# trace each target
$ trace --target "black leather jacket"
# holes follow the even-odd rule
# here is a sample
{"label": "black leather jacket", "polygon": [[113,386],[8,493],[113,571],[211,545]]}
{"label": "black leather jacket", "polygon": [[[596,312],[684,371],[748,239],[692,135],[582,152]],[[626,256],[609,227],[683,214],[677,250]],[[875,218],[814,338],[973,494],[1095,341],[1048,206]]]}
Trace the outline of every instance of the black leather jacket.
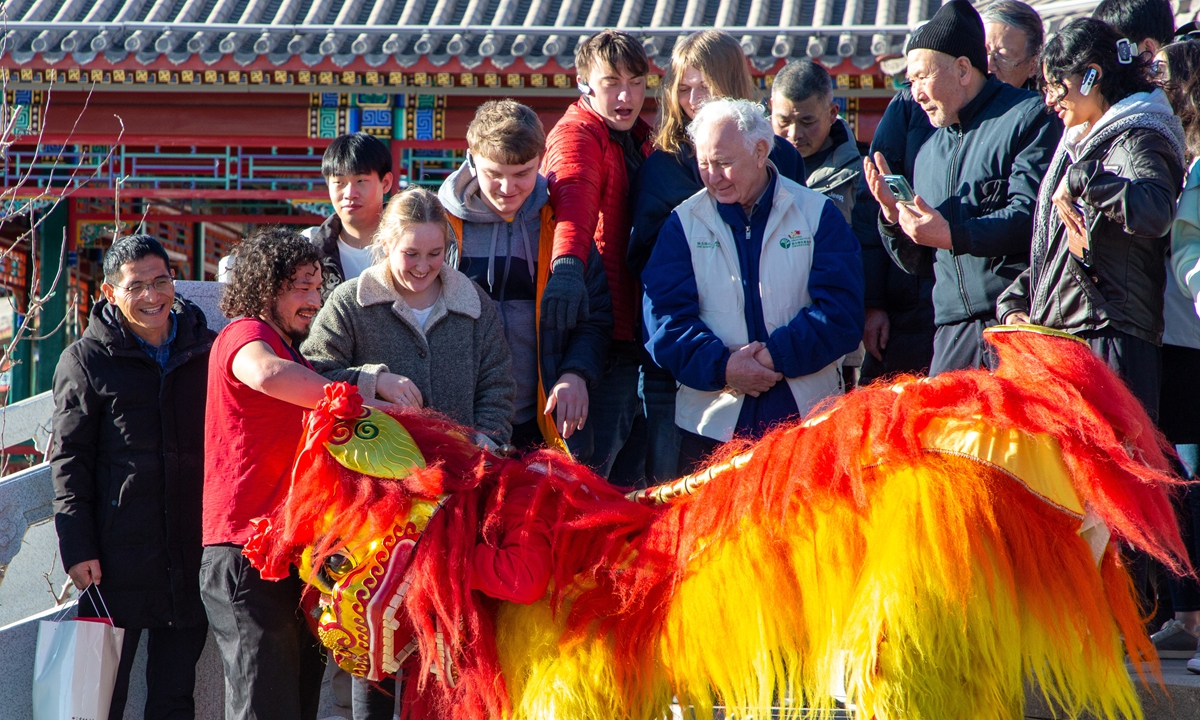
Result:
{"label": "black leather jacket", "polygon": [[1002,319],[1012,312],[1027,312],[1032,322],[1070,332],[1083,332],[1108,327],[1159,345],[1163,331],[1164,260],[1185,170],[1171,142],[1158,131],[1136,127],[1093,149],[1057,176],[1045,178],[1050,188],[1056,188],[1065,173],[1070,192],[1083,205],[1089,231],[1090,257],[1087,266],[1069,252],[1066,230],[1056,211],[1050,214],[1049,246],[1044,258],[1034,258],[1033,264],[1002,294],[997,303],[997,316]]}

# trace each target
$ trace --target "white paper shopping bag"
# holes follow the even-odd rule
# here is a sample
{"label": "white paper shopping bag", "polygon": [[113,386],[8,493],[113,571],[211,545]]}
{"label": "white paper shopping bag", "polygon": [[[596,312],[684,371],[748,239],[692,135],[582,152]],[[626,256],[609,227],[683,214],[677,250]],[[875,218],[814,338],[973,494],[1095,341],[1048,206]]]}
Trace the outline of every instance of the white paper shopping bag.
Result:
{"label": "white paper shopping bag", "polygon": [[[33,720],[107,720],[125,631],[113,626],[110,618],[85,618],[61,622],[41,620],[35,657],[33,689]],[[92,591],[99,598],[95,586],[89,586],[84,592]],[[102,599],[97,606],[103,607]]]}

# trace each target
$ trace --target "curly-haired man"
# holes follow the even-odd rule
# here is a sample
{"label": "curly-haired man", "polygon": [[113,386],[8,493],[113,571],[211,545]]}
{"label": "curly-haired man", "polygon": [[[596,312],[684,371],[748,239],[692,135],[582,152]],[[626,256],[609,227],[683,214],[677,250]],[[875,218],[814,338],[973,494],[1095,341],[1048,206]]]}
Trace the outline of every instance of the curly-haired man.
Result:
{"label": "curly-haired man", "polygon": [[250,519],[267,515],[286,495],[292,458],[302,433],[303,412],[321,400],[325,383],[297,350],[321,304],[322,273],[317,248],[297,233],[279,228],[261,230],[236,248],[232,279],[220,307],[233,321],[215,338],[209,363],[203,513],[203,555],[200,572],[203,601],[225,668],[226,720],[315,719],[323,671],[322,653],[298,611],[302,583],[295,575],[281,582],[266,582],[240,553],[251,533]]}

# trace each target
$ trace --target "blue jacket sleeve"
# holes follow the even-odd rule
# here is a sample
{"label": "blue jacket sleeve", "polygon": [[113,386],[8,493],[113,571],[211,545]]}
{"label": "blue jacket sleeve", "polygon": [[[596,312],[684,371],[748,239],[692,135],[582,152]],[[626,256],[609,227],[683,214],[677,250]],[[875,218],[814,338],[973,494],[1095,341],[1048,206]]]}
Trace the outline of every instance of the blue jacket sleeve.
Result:
{"label": "blue jacket sleeve", "polygon": [[812,266],[809,273],[808,288],[811,302],[786,325],[775,329],[767,343],[776,370],[791,378],[812,374],[844,355],[856,349],[862,337],[865,323],[863,267],[857,241],[841,213],[831,201],[826,201],[814,241]]}
{"label": "blue jacket sleeve", "polygon": [[643,163],[632,183],[632,222],[626,262],[639,279],[649,259],[660,232],[674,208],[704,187],[696,175],[694,155],[683,149],[678,156],[658,149]]}
{"label": "blue jacket sleeve", "polygon": [[[645,314],[654,321],[646,323],[647,329],[653,329],[645,346],[657,364],[670,371],[679,382],[696,390],[715,391],[725,388],[725,369],[730,353],[724,343],[700,319],[698,288],[694,275],[690,250],[679,216],[673,211],[660,233],[642,278],[646,294]],[[861,273],[859,291],[861,297]]]}

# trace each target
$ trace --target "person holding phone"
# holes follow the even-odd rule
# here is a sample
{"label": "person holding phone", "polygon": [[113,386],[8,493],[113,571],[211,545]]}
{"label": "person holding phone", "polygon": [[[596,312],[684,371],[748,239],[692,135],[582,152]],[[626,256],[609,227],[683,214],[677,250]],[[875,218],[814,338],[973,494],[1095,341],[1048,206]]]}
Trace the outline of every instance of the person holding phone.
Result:
{"label": "person holding phone", "polygon": [[982,330],[997,323],[995,299],[1027,265],[1037,191],[1060,135],[1060,125],[1047,113],[1037,94],[1005,84],[989,74],[984,22],[968,0],[949,0],[930,21],[915,32],[907,48],[907,73],[913,99],[921,106],[934,130],[918,149],[912,171],[912,203],[901,203],[883,176],[908,172],[908,167],[891,168],[887,155],[878,152],[864,161],[864,178],[879,206],[879,235],[887,251],[900,268],[913,275],[927,274],[931,264],[935,278],[932,293],[935,326],[930,374],[988,365],[990,356]]}
{"label": "person holding phone", "polygon": [[1044,49],[1043,60],[1047,104],[1067,127],[1039,193],[1030,265],[997,300],[997,315],[1005,324],[1032,322],[1069,332],[1088,341],[1094,352],[1122,376],[1153,418],[1157,414],[1160,382],[1160,348],[1164,327],[1165,258],[1184,173],[1185,140],[1182,126],[1165,93],[1151,82],[1149,59],[1137,53],[1135,45],[1110,26],[1095,19],[1080,19],[1067,24]]}

